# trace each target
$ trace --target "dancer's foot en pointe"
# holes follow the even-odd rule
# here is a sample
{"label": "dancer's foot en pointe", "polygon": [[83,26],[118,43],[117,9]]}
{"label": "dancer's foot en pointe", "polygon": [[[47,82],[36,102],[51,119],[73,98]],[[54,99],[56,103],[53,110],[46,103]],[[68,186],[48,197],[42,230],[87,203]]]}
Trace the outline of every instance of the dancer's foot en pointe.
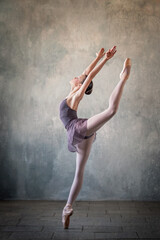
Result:
{"label": "dancer's foot en pointe", "polygon": [[73,213],[73,209],[71,205],[69,204],[68,204],[63,208],[62,217],[62,221],[64,229],[67,229],[69,226],[70,221],[70,217]]}
{"label": "dancer's foot en pointe", "polygon": [[120,74],[120,79],[123,80],[127,80],[130,74],[131,65],[131,61],[130,58],[126,58],[126,60],[124,62],[123,68]]}

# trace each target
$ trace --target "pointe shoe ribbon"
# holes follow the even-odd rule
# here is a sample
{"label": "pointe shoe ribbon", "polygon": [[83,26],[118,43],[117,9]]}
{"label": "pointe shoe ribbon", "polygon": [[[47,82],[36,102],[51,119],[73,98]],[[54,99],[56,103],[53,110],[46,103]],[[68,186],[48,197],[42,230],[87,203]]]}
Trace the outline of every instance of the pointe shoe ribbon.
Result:
{"label": "pointe shoe ribbon", "polygon": [[71,208],[65,208],[67,209],[63,209],[63,211],[64,215],[65,215],[69,214],[73,212],[73,209]]}

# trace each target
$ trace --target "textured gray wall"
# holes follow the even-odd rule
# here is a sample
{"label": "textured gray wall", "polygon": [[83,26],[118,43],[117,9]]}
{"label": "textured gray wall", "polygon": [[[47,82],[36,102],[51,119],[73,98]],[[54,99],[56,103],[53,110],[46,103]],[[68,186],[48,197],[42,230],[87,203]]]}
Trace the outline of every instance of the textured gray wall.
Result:
{"label": "textured gray wall", "polygon": [[90,117],[104,110],[108,105],[108,100],[111,92],[119,80],[119,76],[125,57],[131,57],[133,65],[131,75],[125,87],[118,112],[106,125],[97,132],[97,138],[93,145],[90,156],[86,165],[84,176],[83,186],[77,200],[127,199],[140,200],[160,200],[160,113],[159,109],[160,103],[160,54],[160,1],[152,0],[111,0],[56,0],[0,0],[0,109],[1,113],[0,124],[1,133],[0,138],[0,199],[43,199],[66,200],[74,177],[76,153],[70,153],[67,149],[67,139],[65,130],[59,118],[59,104],[68,94],[70,90],[69,81],[83,71],[94,58],[97,51],[103,46],[105,50],[117,44],[117,53],[104,67],[94,80],[94,92],[89,96],[85,95],[79,106],[78,117]]}

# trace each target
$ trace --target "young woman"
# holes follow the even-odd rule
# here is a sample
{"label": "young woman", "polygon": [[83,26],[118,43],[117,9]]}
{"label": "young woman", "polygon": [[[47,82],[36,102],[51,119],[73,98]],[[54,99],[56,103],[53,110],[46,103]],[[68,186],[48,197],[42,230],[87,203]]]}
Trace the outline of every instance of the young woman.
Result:
{"label": "young woman", "polygon": [[[71,89],[69,95],[61,102],[60,107],[60,117],[67,131],[68,143],[68,150],[72,152],[76,152],[76,167],[74,179],[72,184],[67,202],[63,209],[62,216],[62,222],[64,228],[68,228],[70,220],[70,216],[73,214],[73,210],[72,206],[82,186],[85,165],[90,153],[92,144],[96,137],[96,131],[100,129],[108,120],[112,118],[117,111],[124,86],[129,76],[131,67],[131,60],[128,58],[125,60],[122,71],[120,74],[120,80],[115,88],[112,93],[109,99],[109,106],[102,112],[95,115],[88,119],[86,118],[77,118],[77,111],[79,103],[82,99],[85,94],[91,94],[92,90],[93,84],[92,80],[95,76],[101,69],[108,60],[113,57],[116,52],[116,45],[112,48],[105,52],[103,48],[99,51],[96,58],[80,76],[74,78],[70,81]],[[103,57],[104,57],[102,61],[96,66],[97,62]]]}

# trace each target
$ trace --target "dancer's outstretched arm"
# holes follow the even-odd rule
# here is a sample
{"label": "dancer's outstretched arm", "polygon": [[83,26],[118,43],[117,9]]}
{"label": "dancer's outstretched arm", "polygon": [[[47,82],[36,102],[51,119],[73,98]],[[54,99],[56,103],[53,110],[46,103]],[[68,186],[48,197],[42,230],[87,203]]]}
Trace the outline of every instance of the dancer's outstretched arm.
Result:
{"label": "dancer's outstretched arm", "polygon": [[87,88],[92,80],[95,76],[101,69],[108,60],[113,57],[116,52],[116,46],[112,47],[114,48],[108,50],[105,54],[105,58],[91,71],[86,79],[83,84],[78,91],[77,94],[81,97],[83,96]]}
{"label": "dancer's outstretched arm", "polygon": [[82,74],[86,75],[90,75],[89,74],[94,68],[100,59],[105,55],[104,48],[101,48],[99,52],[96,54],[97,56],[91,63],[84,71]]}
{"label": "dancer's outstretched arm", "polygon": [[86,76],[88,76],[91,71],[92,71],[100,59],[105,55],[104,48],[101,48],[98,53],[96,53],[97,56],[91,63],[83,72],[80,76],[77,77],[79,78],[81,83],[83,83],[86,78]]}
{"label": "dancer's outstretched arm", "polygon": [[101,61],[99,65],[92,70],[90,74],[92,78],[92,80],[95,76],[101,69],[108,60],[113,57],[116,52],[116,46],[112,47],[114,48],[108,50],[105,54],[105,58]]}

